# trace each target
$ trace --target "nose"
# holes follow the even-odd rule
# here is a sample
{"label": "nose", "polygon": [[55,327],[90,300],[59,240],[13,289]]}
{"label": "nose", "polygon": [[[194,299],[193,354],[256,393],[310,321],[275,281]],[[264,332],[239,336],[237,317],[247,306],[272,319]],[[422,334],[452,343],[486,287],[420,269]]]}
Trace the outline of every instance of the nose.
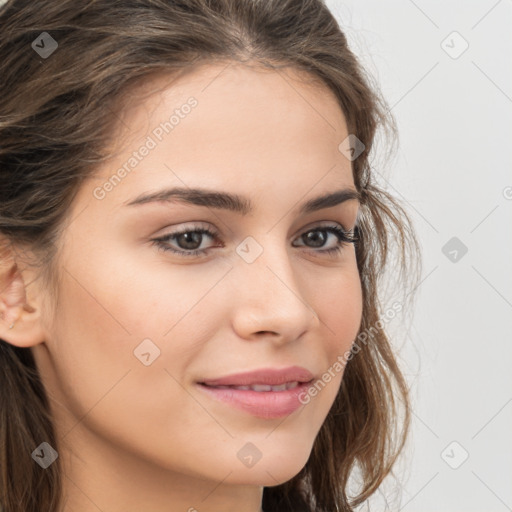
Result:
{"label": "nose", "polygon": [[250,264],[241,259],[237,261],[231,277],[235,283],[234,287],[236,291],[233,297],[234,304],[232,316],[232,324],[235,331],[241,338],[249,340],[267,338],[276,343],[283,344],[297,339],[318,325],[319,319],[315,311],[308,303],[304,291],[305,287],[300,281],[297,271],[293,269],[289,256],[285,248],[272,248],[266,247],[261,255]]}

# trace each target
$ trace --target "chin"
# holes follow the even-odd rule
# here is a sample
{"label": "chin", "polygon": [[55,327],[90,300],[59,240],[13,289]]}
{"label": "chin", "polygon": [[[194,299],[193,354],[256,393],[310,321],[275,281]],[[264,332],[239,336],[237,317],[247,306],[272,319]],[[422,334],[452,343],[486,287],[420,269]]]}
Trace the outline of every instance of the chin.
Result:
{"label": "chin", "polygon": [[271,487],[282,484],[290,480],[298,474],[305,465],[310,455],[310,450],[298,449],[300,447],[296,446],[287,451],[279,449],[262,455],[261,459],[251,467],[245,467],[241,463],[229,477],[230,483],[241,485],[251,485]]}
{"label": "chin", "polygon": [[263,487],[271,487],[280,485],[290,480],[298,474],[306,463],[296,466],[289,465],[285,466],[281,465],[272,466],[258,469],[254,468],[248,471],[239,470],[236,474],[233,472],[229,479],[229,484],[240,485],[247,485]]}

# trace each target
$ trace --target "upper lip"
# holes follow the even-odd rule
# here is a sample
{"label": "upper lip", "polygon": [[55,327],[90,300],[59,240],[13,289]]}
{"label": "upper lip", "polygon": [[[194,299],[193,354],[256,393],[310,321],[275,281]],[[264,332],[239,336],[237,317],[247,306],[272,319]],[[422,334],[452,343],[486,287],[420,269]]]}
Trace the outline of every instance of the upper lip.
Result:
{"label": "upper lip", "polygon": [[243,386],[259,384],[272,385],[279,385],[291,382],[309,382],[315,377],[310,371],[305,368],[297,366],[283,368],[269,368],[259,369],[242,373],[233,374],[213,379],[203,380],[199,383],[211,386]]}

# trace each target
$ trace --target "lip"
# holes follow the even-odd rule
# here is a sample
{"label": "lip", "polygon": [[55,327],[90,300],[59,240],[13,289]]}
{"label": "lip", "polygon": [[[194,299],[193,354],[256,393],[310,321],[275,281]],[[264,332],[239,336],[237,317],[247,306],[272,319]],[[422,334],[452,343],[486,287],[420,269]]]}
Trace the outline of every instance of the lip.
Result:
{"label": "lip", "polygon": [[[230,375],[215,379],[209,379],[197,383],[198,387],[211,398],[258,417],[267,419],[278,418],[291,414],[303,404],[299,399],[301,395],[309,386],[314,378],[313,374],[304,368],[295,366],[283,369],[271,368]],[[245,386],[257,384],[275,386],[298,381],[297,387],[280,391],[265,391],[243,390],[232,388],[218,388],[213,386]]]}
{"label": "lip", "polygon": [[297,366],[292,366],[283,369],[271,368],[260,369],[242,373],[233,374],[219,378],[202,380],[201,383],[211,386],[218,386],[222,385],[237,386],[258,384],[275,385],[280,385],[289,382],[309,382],[315,377],[310,371],[305,368]]}

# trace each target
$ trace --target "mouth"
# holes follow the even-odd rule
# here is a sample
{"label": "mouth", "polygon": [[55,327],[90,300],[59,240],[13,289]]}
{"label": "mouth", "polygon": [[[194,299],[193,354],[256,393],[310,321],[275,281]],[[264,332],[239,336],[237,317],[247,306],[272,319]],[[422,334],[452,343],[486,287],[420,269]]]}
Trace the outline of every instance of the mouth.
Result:
{"label": "mouth", "polygon": [[215,401],[257,417],[266,419],[279,418],[289,415],[305,404],[301,399],[314,379],[313,374],[304,368],[294,367],[283,370],[269,369],[237,374],[216,379],[209,379],[197,383],[198,388],[207,396]]}
{"label": "mouth", "polygon": [[[303,367],[297,366],[282,368],[275,368],[273,367],[253,370],[241,373],[232,374],[217,378],[205,379],[200,382],[203,384],[216,387],[223,386],[237,387],[248,386],[267,386],[276,387],[284,385],[292,385],[295,383],[299,384],[310,381],[315,377],[310,371]],[[270,391],[265,388],[260,391]]]}
{"label": "mouth", "polygon": [[203,384],[198,384],[199,389],[211,399],[247,414],[268,420],[288,416],[305,404],[301,399],[306,393],[311,382],[303,383],[295,382],[277,386],[260,385],[244,386],[210,386]]}
{"label": "mouth", "polygon": [[200,383],[200,384],[210,388],[219,389],[230,389],[246,391],[250,390],[257,392],[280,392],[296,388],[301,384],[297,381],[293,381],[278,385],[259,384],[243,385],[238,386],[234,385],[223,385],[215,386],[204,383]]}

